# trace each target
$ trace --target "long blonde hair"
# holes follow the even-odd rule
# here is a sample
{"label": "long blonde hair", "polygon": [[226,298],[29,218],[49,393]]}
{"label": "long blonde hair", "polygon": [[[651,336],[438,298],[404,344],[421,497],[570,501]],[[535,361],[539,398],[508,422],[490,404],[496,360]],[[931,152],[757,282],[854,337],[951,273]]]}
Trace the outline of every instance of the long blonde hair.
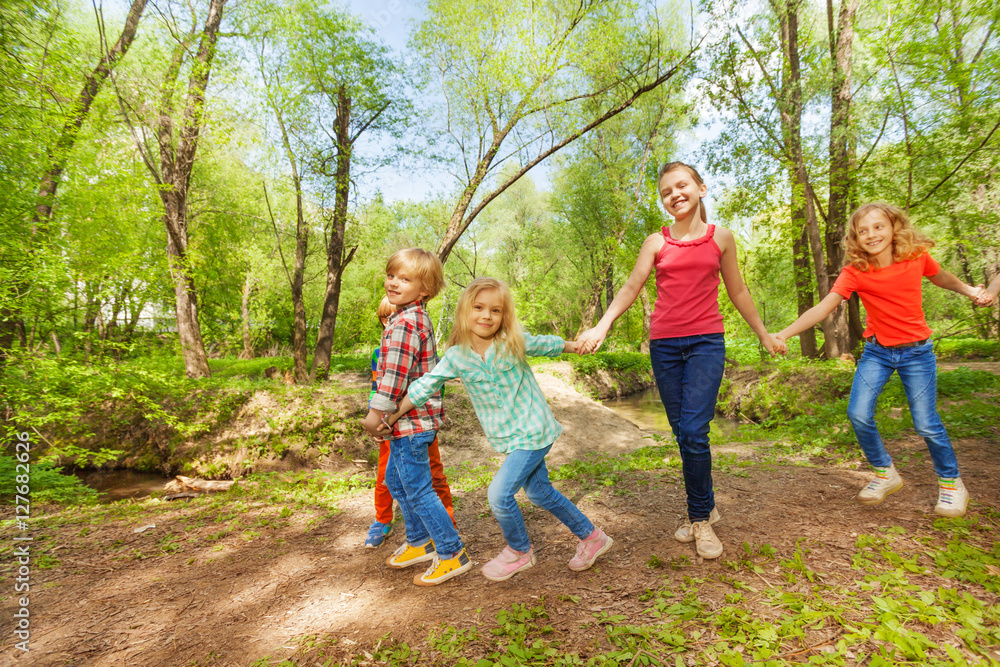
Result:
{"label": "long blonde hair", "polygon": [[453,326],[447,342],[448,347],[455,345],[472,347],[472,335],[469,325],[469,315],[476,298],[480,293],[491,290],[496,290],[500,296],[503,312],[500,326],[493,339],[499,344],[496,350],[497,355],[505,354],[522,361],[526,360],[524,336],[517,318],[512,295],[506,283],[489,277],[482,277],[474,280],[469,284],[459,297]]}
{"label": "long blonde hair", "polygon": [[851,265],[862,271],[868,271],[870,267],[869,254],[863,247],[858,237],[856,226],[864,217],[873,212],[882,212],[891,223],[893,227],[892,249],[894,262],[910,260],[918,257],[935,245],[934,241],[924,235],[913,227],[906,212],[897,206],[882,202],[871,202],[861,206],[850,217],[845,238],[845,247],[848,260]]}

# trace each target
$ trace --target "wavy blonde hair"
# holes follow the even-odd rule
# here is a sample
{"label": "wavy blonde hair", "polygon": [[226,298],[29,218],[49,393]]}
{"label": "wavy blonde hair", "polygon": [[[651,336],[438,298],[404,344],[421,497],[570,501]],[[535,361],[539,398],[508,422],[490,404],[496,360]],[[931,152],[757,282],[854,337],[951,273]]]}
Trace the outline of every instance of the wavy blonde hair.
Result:
{"label": "wavy blonde hair", "polygon": [[453,326],[447,342],[448,347],[455,345],[472,348],[472,335],[469,325],[469,315],[477,296],[485,291],[496,290],[500,296],[503,312],[500,326],[493,339],[500,344],[496,351],[497,355],[505,354],[523,362],[526,358],[524,337],[518,321],[512,295],[506,283],[489,277],[482,277],[474,280],[469,284],[459,297]]}
{"label": "wavy blonde hair", "polygon": [[904,210],[896,206],[881,202],[871,202],[861,206],[850,217],[844,243],[849,263],[860,271],[870,270],[869,254],[862,246],[857,233],[857,224],[866,216],[873,212],[881,212],[891,223],[893,227],[892,249],[894,262],[915,259],[935,245],[934,241],[924,235],[913,226]]}

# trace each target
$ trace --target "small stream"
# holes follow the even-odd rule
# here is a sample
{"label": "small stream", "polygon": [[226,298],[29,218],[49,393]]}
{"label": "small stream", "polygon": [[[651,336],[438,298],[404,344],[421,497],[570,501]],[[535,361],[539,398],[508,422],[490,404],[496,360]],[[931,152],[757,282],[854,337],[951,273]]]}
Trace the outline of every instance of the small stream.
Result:
{"label": "small stream", "polygon": [[165,484],[171,479],[160,474],[140,472],[129,470],[98,471],[92,470],[82,470],[75,473],[78,478],[86,485],[102,493],[99,499],[101,503],[109,503],[125,499],[136,499],[149,496],[152,492],[163,490]]}
{"label": "small stream", "polygon": [[[670,426],[656,385],[638,393],[615,399],[608,399],[601,401],[604,405],[643,429],[654,430],[670,433]],[[728,436],[736,432],[740,424],[738,420],[728,419],[717,414],[711,423],[711,434]]]}

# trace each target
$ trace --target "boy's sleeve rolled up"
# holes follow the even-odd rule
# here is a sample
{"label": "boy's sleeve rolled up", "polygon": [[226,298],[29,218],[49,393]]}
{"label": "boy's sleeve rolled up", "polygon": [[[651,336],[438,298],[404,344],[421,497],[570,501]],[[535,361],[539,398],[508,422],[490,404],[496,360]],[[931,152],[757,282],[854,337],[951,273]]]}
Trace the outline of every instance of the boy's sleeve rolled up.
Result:
{"label": "boy's sleeve rolled up", "polygon": [[370,403],[371,408],[386,412],[395,412],[402,397],[407,393],[410,372],[416,360],[416,356],[421,347],[421,339],[415,326],[409,320],[403,319],[393,326],[390,330],[383,361],[384,373],[378,384],[378,388]]}

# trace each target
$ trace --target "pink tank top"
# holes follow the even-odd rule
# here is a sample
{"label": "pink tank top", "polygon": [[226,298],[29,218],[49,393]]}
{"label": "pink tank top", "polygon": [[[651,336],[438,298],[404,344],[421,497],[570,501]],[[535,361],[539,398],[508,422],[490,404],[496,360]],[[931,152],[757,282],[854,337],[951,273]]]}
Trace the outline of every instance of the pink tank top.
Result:
{"label": "pink tank top", "polygon": [[720,283],[721,251],[713,238],[715,226],[709,223],[705,236],[689,241],[679,241],[672,238],[667,227],[662,228],[664,243],[655,260],[657,296],[650,328],[650,339],[658,339],[724,332],[723,318],[718,306],[718,288]]}

